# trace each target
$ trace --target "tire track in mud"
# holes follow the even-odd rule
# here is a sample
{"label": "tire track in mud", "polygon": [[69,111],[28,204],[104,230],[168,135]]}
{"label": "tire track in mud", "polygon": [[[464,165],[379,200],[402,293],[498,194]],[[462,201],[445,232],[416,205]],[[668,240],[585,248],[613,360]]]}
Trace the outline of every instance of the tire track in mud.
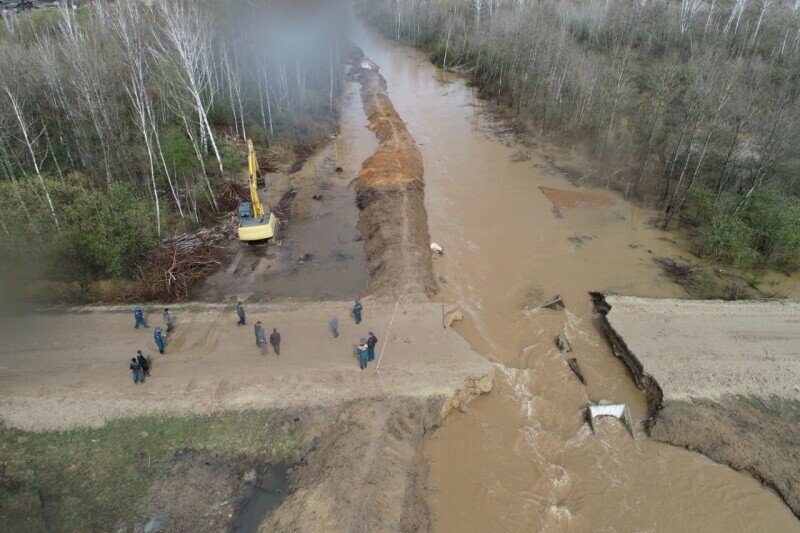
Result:
{"label": "tire track in mud", "polygon": [[386,82],[374,63],[364,58],[362,51],[353,45],[350,60],[350,73],[361,85],[361,97],[369,128],[380,141],[376,152],[365,160],[358,175],[350,185],[357,193],[356,201],[360,211],[357,227],[364,238],[364,246],[370,273],[370,280],[367,293],[377,296],[397,295],[408,285],[408,292],[417,295],[432,295],[438,291],[429,247],[430,239],[424,202],[424,168],[421,154],[415,142],[388,96]]}

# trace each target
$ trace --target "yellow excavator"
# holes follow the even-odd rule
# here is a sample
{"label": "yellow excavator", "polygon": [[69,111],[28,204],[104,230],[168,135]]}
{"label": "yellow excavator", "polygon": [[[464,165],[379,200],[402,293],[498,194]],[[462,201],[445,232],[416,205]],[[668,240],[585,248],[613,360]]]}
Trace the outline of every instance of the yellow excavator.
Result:
{"label": "yellow excavator", "polygon": [[239,222],[238,235],[240,240],[249,242],[266,240],[274,237],[277,230],[277,220],[273,212],[266,212],[258,193],[258,187],[259,167],[252,141],[248,139],[248,160],[249,182],[251,202],[241,202],[238,209],[239,215]]}

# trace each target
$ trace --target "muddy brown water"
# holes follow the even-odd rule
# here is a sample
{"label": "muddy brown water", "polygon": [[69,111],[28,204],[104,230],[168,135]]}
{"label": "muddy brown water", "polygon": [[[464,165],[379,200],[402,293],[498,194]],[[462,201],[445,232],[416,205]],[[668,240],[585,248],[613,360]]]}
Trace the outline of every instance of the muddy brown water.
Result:
{"label": "muddy brown water", "polygon": [[[423,450],[431,469],[422,489],[431,507],[436,531],[638,530],[651,531],[798,531],[798,521],[775,493],[751,478],[690,451],[649,440],[639,426],[646,413],[644,398],[602,337],[592,312],[587,291],[602,290],[649,297],[682,297],[683,289],[664,278],[651,257],[680,254],[676,237],[648,226],[650,213],[605,190],[609,202],[566,208],[558,218],[540,187],[572,191],[573,187],[532,148],[529,159],[518,162],[520,147],[503,135],[464,80],[436,70],[421,53],[388,41],[354,22],[351,37],[379,67],[388,84],[390,97],[424,154],[426,202],[432,239],[446,250],[434,265],[443,280],[441,299],[460,303],[468,318],[456,327],[479,352],[497,362],[494,392],[474,401],[466,414],[455,414],[427,440]],[[588,400],[628,403],[638,427],[635,442],[619,420],[600,420],[596,437],[583,418]],[[581,386],[552,340],[564,328],[589,384]],[[558,293],[568,305],[564,313],[536,307]]]}

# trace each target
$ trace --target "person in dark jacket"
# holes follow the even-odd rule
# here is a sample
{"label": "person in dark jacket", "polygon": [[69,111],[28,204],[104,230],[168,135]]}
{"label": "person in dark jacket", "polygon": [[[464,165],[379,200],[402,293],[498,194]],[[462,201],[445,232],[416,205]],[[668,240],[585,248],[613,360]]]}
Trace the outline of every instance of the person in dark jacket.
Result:
{"label": "person in dark jacket", "polygon": [[150,376],[150,367],[149,363],[146,358],[142,353],[141,350],[137,350],[136,360],[141,367],[142,371],[145,376]]}
{"label": "person in dark jacket", "polygon": [[270,335],[269,340],[272,347],[276,354],[276,355],[280,355],[280,347],[281,337],[276,328],[273,328],[273,332]]}
{"label": "person in dark jacket", "polygon": [[153,334],[154,341],[158,349],[160,354],[164,354],[165,346],[165,340],[163,336],[162,330],[160,327],[156,327]]}
{"label": "person in dark jacket", "polygon": [[246,325],[246,318],[245,311],[242,305],[242,301],[238,301],[237,304],[236,311],[238,318],[237,326],[241,326]]}
{"label": "person in dark jacket", "polygon": [[339,327],[339,320],[337,316],[334,316],[331,321],[330,324],[331,329],[335,338],[339,339],[339,333],[338,329]]}
{"label": "person in dark jacket", "polygon": [[149,326],[145,320],[143,311],[141,307],[137,306],[134,310],[135,324],[135,329],[139,329],[140,325],[144,327],[144,328],[148,328]]}
{"label": "person in dark jacket", "polygon": [[356,324],[359,324],[361,322],[362,318],[363,305],[361,304],[360,300],[356,300],[352,311],[355,319]]}
{"label": "person in dark jacket", "polygon": [[262,355],[267,355],[268,351],[266,334],[261,322],[262,321],[257,321],[254,327],[255,334],[256,340],[256,346],[259,348]]}
{"label": "person in dark jacket", "polygon": [[144,375],[140,364],[138,363],[137,358],[133,357],[129,366],[131,371],[134,384],[137,384],[144,381]]}
{"label": "person in dark jacket", "polygon": [[367,342],[368,350],[368,361],[373,361],[375,358],[375,348],[378,341],[377,337],[370,330],[369,335]]}

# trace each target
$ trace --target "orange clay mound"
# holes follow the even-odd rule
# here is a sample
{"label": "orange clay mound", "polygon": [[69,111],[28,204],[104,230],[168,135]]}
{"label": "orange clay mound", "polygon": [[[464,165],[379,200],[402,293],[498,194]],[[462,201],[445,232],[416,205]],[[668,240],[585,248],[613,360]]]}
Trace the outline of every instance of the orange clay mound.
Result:
{"label": "orange clay mound", "polygon": [[379,141],[379,146],[375,153],[364,161],[355,186],[364,185],[374,187],[422,182],[424,171],[421,153],[386,93],[386,83],[383,77],[379,74],[377,66],[367,60],[362,60],[358,66],[358,78],[362,85],[361,94],[364,109],[369,121],[368,128],[375,134]]}
{"label": "orange clay mound", "polygon": [[598,206],[611,203],[611,198],[603,194],[583,191],[573,191],[557,189],[541,186],[539,188],[552,204],[554,212],[560,212],[566,208],[571,208],[581,206]]}

